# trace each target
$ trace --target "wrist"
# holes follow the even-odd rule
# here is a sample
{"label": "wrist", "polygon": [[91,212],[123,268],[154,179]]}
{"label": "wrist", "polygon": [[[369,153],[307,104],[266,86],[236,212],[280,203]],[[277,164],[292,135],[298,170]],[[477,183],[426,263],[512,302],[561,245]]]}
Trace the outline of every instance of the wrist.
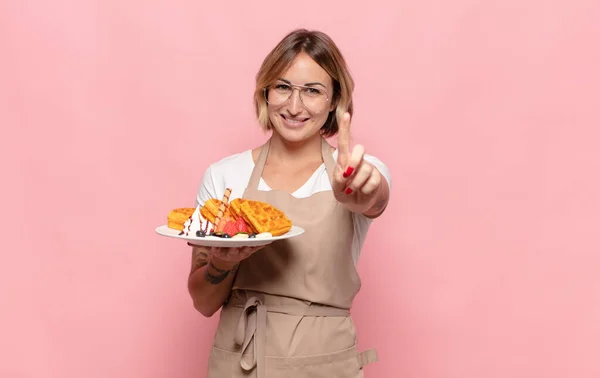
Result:
{"label": "wrist", "polygon": [[231,270],[238,264],[237,262],[233,262],[221,259],[213,255],[210,257],[210,261],[214,267],[220,270]]}

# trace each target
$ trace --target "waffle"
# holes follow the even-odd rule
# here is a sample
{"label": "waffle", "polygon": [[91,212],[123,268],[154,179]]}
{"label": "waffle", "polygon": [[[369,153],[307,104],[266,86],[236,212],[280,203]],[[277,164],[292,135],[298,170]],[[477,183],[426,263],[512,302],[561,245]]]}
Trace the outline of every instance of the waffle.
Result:
{"label": "waffle", "polygon": [[[206,219],[214,225],[217,218],[222,201],[217,199],[213,198],[206,201],[203,206],[200,210],[201,215]],[[228,218],[228,217],[233,219],[230,209],[230,207],[227,207],[223,214],[222,218]]]}
{"label": "waffle", "polygon": [[170,211],[168,215],[168,219],[167,227],[181,231],[182,231],[184,227],[184,223],[191,217],[194,212],[196,208],[178,208]]}
{"label": "waffle", "polygon": [[234,217],[235,217],[235,219],[239,218],[241,215],[241,204],[247,201],[246,199],[240,198],[236,198],[230,202],[229,210]]}
{"label": "waffle", "polygon": [[274,236],[278,236],[286,233],[291,229],[292,223],[282,211],[265,202],[250,200],[245,200],[240,205],[240,213],[246,223],[254,229],[258,233],[269,232]]}
{"label": "waffle", "polygon": [[[241,198],[236,198],[230,202],[228,209],[230,211],[232,216],[234,220],[236,220],[241,217],[242,218],[245,218],[242,216],[241,209],[241,205],[246,202],[248,201],[248,200]],[[255,233],[259,233],[255,227],[247,221],[244,219],[244,220],[248,227],[250,232]]]}

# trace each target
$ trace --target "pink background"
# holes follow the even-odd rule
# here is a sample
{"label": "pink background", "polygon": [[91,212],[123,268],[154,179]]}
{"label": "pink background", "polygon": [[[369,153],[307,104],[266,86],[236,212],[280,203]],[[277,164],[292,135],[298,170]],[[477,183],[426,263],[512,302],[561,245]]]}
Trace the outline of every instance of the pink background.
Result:
{"label": "pink background", "polygon": [[2,257],[0,267],[0,376],[10,378],[203,377],[216,318],[204,319],[194,310],[185,288],[190,255],[187,245],[154,234],[171,208],[192,205],[203,171],[211,161],[256,145],[265,139],[256,126],[251,103],[254,76],[265,54],[293,27],[319,28],[332,36],[346,56],[357,83],[353,139],[389,165],[395,181],[389,211],[374,224],[358,267],[364,282],[353,312],[359,329],[360,348],[378,347],[381,362],[367,368],[367,377],[456,378],[600,377],[600,282],[597,269],[600,263],[600,151],[600,3],[596,1],[440,1],[406,2],[370,1],[363,7],[342,2],[238,2],[77,0],[44,1],[0,1],[0,122],[2,126]]}

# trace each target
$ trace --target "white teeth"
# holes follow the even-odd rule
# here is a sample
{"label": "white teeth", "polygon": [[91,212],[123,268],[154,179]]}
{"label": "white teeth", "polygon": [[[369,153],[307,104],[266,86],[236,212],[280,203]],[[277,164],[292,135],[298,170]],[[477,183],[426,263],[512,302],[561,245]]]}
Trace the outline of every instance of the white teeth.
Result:
{"label": "white teeth", "polygon": [[293,119],[285,117],[283,118],[289,123],[296,124],[300,124],[306,121],[304,120],[306,119]]}

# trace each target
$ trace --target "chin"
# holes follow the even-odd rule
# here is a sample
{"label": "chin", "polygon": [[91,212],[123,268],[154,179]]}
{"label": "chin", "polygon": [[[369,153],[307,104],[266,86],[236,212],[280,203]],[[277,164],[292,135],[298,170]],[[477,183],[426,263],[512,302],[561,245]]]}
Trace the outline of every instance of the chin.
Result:
{"label": "chin", "polygon": [[304,141],[309,140],[319,135],[319,130],[301,129],[291,130],[286,128],[276,127],[275,126],[274,130],[282,139],[288,142],[295,143],[303,142]]}
{"label": "chin", "polygon": [[303,132],[284,130],[279,129],[275,129],[275,130],[280,137],[284,140],[288,142],[295,143],[301,142],[305,140],[310,139],[311,135],[307,135]]}

